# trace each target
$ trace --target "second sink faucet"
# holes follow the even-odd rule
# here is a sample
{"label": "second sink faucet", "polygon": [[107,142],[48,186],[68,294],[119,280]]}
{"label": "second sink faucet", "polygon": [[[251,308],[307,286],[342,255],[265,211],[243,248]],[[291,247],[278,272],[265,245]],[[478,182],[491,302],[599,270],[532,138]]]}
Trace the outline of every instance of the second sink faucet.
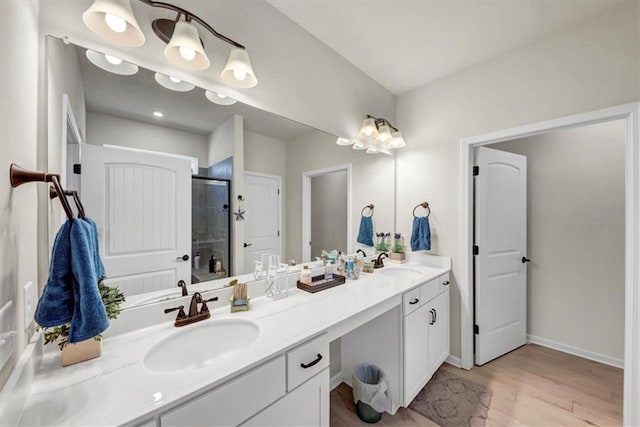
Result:
{"label": "second sink faucet", "polygon": [[177,284],[177,287],[180,287],[182,290],[182,296],[186,296],[188,295],[187,286],[186,282],[183,280],[179,280]]}

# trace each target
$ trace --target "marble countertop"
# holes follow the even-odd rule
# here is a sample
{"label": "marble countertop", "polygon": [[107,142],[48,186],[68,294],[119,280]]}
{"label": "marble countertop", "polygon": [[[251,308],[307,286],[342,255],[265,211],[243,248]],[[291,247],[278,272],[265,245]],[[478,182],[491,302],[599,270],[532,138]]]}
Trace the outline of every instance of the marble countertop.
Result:
{"label": "marble countertop", "polygon": [[103,353],[100,358],[63,368],[57,351],[49,351],[40,356],[29,389],[13,394],[10,399],[24,399],[24,407],[19,418],[19,425],[29,426],[52,425],[120,425],[142,420],[152,414],[161,413],[202,393],[282,353],[308,339],[336,327],[350,318],[393,299],[393,306],[401,304],[403,292],[450,270],[450,258],[424,256],[413,256],[409,263],[393,266],[399,268],[410,267],[424,273],[419,279],[403,282],[391,280],[390,275],[364,274],[357,280],[314,294],[291,288],[287,298],[275,301],[265,297],[253,299],[250,311],[230,314],[228,307],[211,310],[211,319],[195,324],[200,325],[222,319],[248,319],[256,322],[260,330],[258,338],[246,348],[222,355],[202,368],[172,372],[155,372],[145,367],[143,360],[146,352],[159,341],[182,330],[174,327],[172,321],[106,338],[103,343]]}

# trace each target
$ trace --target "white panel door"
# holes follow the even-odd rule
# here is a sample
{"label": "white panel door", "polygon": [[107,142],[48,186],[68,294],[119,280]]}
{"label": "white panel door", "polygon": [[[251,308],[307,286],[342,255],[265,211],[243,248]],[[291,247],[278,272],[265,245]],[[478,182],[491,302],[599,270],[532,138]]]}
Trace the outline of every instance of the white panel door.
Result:
{"label": "white panel door", "polygon": [[476,164],[479,168],[479,175],[475,177],[475,241],[479,249],[475,261],[475,322],[477,326],[475,358],[477,364],[481,365],[526,343],[526,156],[481,147],[476,150]]}
{"label": "white panel door", "polygon": [[245,193],[245,199],[244,206],[246,211],[245,218],[245,238],[244,247],[245,273],[253,272],[255,265],[254,261],[260,260],[263,253],[267,253],[281,255],[280,236],[280,177],[249,173],[245,173],[244,181]]}
{"label": "white panel door", "polygon": [[191,261],[182,259],[191,252],[191,170],[189,160],[85,144],[82,149],[81,197],[88,217],[92,218],[97,224],[100,238],[100,249],[108,279],[104,282],[118,287],[127,295],[131,295],[174,287],[179,279],[191,283]]}

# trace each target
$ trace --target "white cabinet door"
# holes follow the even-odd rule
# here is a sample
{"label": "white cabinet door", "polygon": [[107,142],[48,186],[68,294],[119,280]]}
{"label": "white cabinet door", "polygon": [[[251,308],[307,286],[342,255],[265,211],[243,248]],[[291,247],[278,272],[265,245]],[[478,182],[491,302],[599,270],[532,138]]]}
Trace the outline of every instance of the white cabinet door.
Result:
{"label": "white cabinet door", "polygon": [[428,309],[428,343],[429,365],[429,377],[433,374],[447,358],[450,352],[449,308],[449,291],[447,290],[429,302],[426,306]]}
{"label": "white cabinet door", "polygon": [[249,420],[242,426],[253,426],[257,427],[278,426],[312,427],[329,426],[329,368],[326,369]]}
{"label": "white cabinet door", "polygon": [[428,342],[428,305],[425,304],[404,318],[405,342],[405,407],[411,402],[424,385],[424,383],[429,375]]}

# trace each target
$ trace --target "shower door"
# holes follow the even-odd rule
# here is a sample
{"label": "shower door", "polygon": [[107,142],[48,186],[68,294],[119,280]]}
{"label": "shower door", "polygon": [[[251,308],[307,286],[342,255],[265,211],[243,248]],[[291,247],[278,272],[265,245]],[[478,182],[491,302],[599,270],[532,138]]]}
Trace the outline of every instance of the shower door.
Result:
{"label": "shower door", "polygon": [[231,263],[230,254],[230,217],[229,213],[230,199],[230,181],[198,176],[192,176],[192,283],[196,283],[228,277]]}

